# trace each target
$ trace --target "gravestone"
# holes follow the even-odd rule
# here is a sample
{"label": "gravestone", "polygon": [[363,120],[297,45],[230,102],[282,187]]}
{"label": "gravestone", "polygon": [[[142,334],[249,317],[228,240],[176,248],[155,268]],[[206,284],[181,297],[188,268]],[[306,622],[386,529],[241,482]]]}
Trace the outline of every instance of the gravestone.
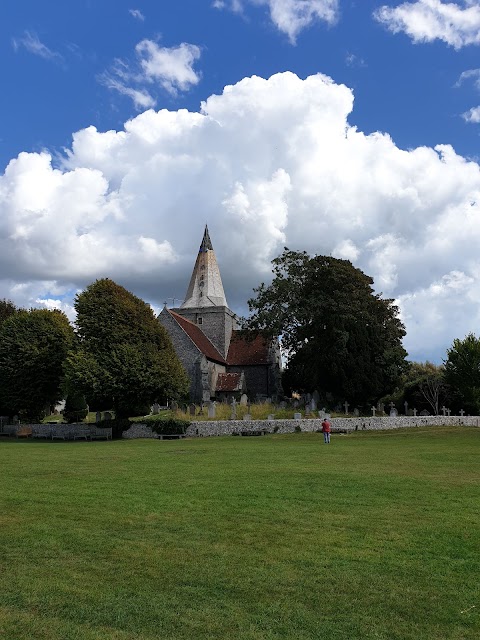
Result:
{"label": "gravestone", "polygon": [[280,409],[286,409],[287,405],[288,404],[284,401],[281,401],[279,407],[280,405]]}
{"label": "gravestone", "polygon": [[294,413],[294,418],[295,420],[299,420],[302,419],[302,414],[300,413]]}
{"label": "gravestone", "polygon": [[216,405],[215,401],[214,401],[210,403],[208,407],[208,418],[215,418],[216,416]]}
{"label": "gravestone", "polygon": [[308,403],[305,408],[305,415],[306,417],[310,415],[311,411],[310,409],[310,405]]}
{"label": "gravestone", "polygon": [[377,410],[375,406],[372,406],[371,409],[373,418],[374,416],[375,418],[376,410]]}
{"label": "gravestone", "polygon": [[444,405],[441,409],[444,417],[445,417],[447,413],[447,409]]}
{"label": "gravestone", "polygon": [[107,412],[109,411],[105,412],[104,413],[104,420],[107,421],[111,420],[112,419],[112,415],[111,412]]}
{"label": "gravestone", "polygon": [[242,406],[246,406],[248,402],[248,398],[246,394],[242,394],[240,400],[240,405]]}
{"label": "gravestone", "polygon": [[423,417],[428,416],[431,414],[428,412],[429,411],[425,409],[421,411],[419,415]]}
{"label": "gravestone", "polygon": [[235,398],[232,399],[231,408],[231,414],[230,419],[235,420],[237,417],[237,404]]}
{"label": "gravestone", "polygon": [[251,414],[246,413],[245,415],[244,413],[243,420],[251,420],[252,418]]}
{"label": "gravestone", "polygon": [[190,416],[195,416],[196,414],[196,408],[195,404],[191,404],[189,407],[189,412]]}
{"label": "gravestone", "polygon": [[394,406],[390,408],[390,417],[396,417],[398,416],[398,412],[395,406]]}
{"label": "gravestone", "polygon": [[462,408],[459,412],[459,414],[463,419],[464,414],[465,416],[465,412]]}
{"label": "gravestone", "polygon": [[409,415],[408,412],[408,402],[406,401],[404,402],[405,414],[406,416]]}
{"label": "gravestone", "polygon": [[417,410],[415,407],[413,410],[413,416],[416,417],[417,417]]}
{"label": "gravestone", "polygon": [[96,414],[95,418],[95,422],[97,423],[101,422],[102,417],[101,412],[97,411]]}
{"label": "gravestone", "polygon": [[312,398],[310,402],[310,408],[312,412],[315,412],[317,409],[317,400],[314,399],[316,398],[312,396]]}
{"label": "gravestone", "polygon": [[294,409],[299,407],[299,403],[298,399],[295,399],[293,402],[293,407]]}
{"label": "gravestone", "polygon": [[160,410],[160,406],[158,403],[154,403],[152,407],[152,414],[154,415],[158,415]]}
{"label": "gravestone", "polygon": [[268,418],[266,419],[270,421],[275,419],[275,418],[274,414],[270,414],[266,417]]}
{"label": "gravestone", "polygon": [[451,413],[451,409],[447,409],[447,416],[450,417]]}
{"label": "gravestone", "polygon": [[178,410],[178,403],[175,401],[174,400],[171,404],[171,409],[174,413],[175,412]]}
{"label": "gravestone", "polygon": [[349,403],[346,401],[345,400],[344,407],[345,411],[345,415],[348,415]]}
{"label": "gravestone", "polygon": [[319,406],[318,405],[320,398],[319,392],[315,390],[312,395],[312,398],[315,402],[317,406]]}
{"label": "gravestone", "polygon": [[321,420],[322,419],[325,417],[325,409],[323,409],[318,411],[318,416]]}
{"label": "gravestone", "polygon": [[360,413],[358,409],[359,408],[355,408],[353,413],[354,417],[359,417]]}

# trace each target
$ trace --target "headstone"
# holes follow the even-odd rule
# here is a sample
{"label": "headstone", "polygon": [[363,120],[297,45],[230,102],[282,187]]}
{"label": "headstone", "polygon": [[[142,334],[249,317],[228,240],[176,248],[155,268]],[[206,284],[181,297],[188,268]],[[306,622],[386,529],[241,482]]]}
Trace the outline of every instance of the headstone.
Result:
{"label": "headstone", "polygon": [[310,404],[307,404],[305,408],[305,415],[306,417],[310,415],[311,411],[310,408]]}
{"label": "headstone", "polygon": [[234,420],[237,418],[237,404],[235,398],[232,399],[231,408],[231,419]]}
{"label": "headstone", "polygon": [[359,417],[360,413],[358,409],[359,408],[355,408],[353,413],[354,417]]}
{"label": "headstone", "polygon": [[294,418],[295,420],[299,420],[302,419],[302,414],[300,413],[294,413]]}
{"label": "headstone", "polygon": [[104,411],[104,420],[107,421],[111,420],[112,419],[112,415],[111,412],[106,411],[105,413]]}
{"label": "headstone", "polygon": [[415,407],[413,410],[413,416],[416,417],[417,417],[417,410]]}
{"label": "headstone", "polygon": [[195,404],[191,404],[189,407],[189,412],[190,416],[195,416],[196,414],[196,408]]}
{"label": "headstone", "polygon": [[208,418],[215,418],[216,416],[216,405],[215,401],[214,401],[210,403],[208,407]]}
{"label": "headstone", "polygon": [[345,414],[348,415],[349,404],[346,400],[344,404]]}
{"label": "headstone", "polygon": [[310,407],[312,412],[315,412],[317,409],[317,401],[314,399],[316,398],[312,396],[312,398],[310,402]]}
{"label": "headstone", "polygon": [[175,401],[174,400],[171,404],[171,409],[174,413],[175,412],[178,410],[178,403]]}
{"label": "headstone", "polygon": [[395,406],[392,406],[390,410],[390,417],[396,417],[398,416],[398,412]]}
{"label": "headstone", "polygon": [[447,409],[447,416],[450,417],[451,413],[451,409]]}
{"label": "headstone", "polygon": [[319,392],[315,390],[312,395],[312,398],[315,402],[317,406],[319,406],[318,405],[320,398]]}
{"label": "headstone", "polygon": [[293,402],[293,408],[297,408],[299,407],[299,403],[298,399],[295,399]]}
{"label": "headstone", "polygon": [[252,418],[252,416],[250,414],[246,413],[245,415],[244,413],[243,420],[251,420]]}
{"label": "headstone", "polygon": [[97,423],[101,422],[102,417],[101,412],[97,411],[96,413],[95,422]]}
{"label": "headstone", "polygon": [[371,409],[373,417],[375,417],[376,413],[376,409],[377,410],[375,406],[372,406]]}
{"label": "headstone", "polygon": [[274,420],[275,418],[274,414],[270,414],[267,416],[267,420]]}
{"label": "headstone", "polygon": [[242,394],[240,400],[240,405],[242,406],[246,406],[248,402],[248,398],[246,394]]}
{"label": "headstone", "polygon": [[459,412],[459,414],[462,418],[465,414],[465,412],[462,408]]}
{"label": "headstone", "polygon": [[378,402],[377,407],[379,412],[384,413],[385,407],[385,406],[383,402]]}
{"label": "headstone", "polygon": [[425,417],[425,416],[429,416],[431,414],[428,412],[429,411],[425,409],[420,412],[420,416]]}
{"label": "headstone", "polygon": [[447,409],[444,405],[441,410],[442,410],[443,416],[445,417],[447,413]]}
{"label": "headstone", "polygon": [[160,410],[160,406],[158,403],[154,403],[152,407],[152,414],[154,415],[158,415]]}
{"label": "headstone", "polygon": [[408,402],[406,401],[404,403],[405,413],[406,417],[408,414]]}

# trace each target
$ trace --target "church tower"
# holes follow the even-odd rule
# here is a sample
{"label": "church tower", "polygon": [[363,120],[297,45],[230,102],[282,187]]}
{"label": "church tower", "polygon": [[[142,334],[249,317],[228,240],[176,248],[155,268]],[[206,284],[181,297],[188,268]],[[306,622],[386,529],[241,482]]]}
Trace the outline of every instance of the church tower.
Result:
{"label": "church tower", "polygon": [[232,333],[237,327],[236,316],[228,307],[220,273],[212,243],[206,226],[198,254],[184,301],[180,308],[172,311],[196,324],[218,350],[225,359],[228,353]]}

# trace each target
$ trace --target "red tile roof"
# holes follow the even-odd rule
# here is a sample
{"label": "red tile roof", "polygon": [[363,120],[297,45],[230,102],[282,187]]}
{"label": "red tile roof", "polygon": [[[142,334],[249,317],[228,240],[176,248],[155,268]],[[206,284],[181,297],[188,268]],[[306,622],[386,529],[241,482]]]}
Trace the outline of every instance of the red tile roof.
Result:
{"label": "red tile roof", "polygon": [[201,352],[209,359],[220,363],[225,364],[225,360],[214,346],[197,325],[176,313],[170,310],[169,312],[174,319],[181,327],[194,343]]}
{"label": "red tile roof", "polygon": [[227,358],[228,365],[236,366],[253,365],[261,365],[268,364],[269,360],[269,341],[262,336],[258,334],[252,339],[241,331],[233,331]]}
{"label": "red tile roof", "polygon": [[241,373],[220,373],[218,376],[216,386],[216,391],[232,392],[241,390]]}

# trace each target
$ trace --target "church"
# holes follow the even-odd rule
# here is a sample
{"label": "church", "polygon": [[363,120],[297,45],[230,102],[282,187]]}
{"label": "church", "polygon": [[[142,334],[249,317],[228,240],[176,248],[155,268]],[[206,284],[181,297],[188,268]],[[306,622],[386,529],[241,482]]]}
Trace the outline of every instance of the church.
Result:
{"label": "church", "polygon": [[281,358],[278,340],[268,340],[259,334],[239,330],[237,318],[228,306],[217,261],[207,227],[204,234],[184,301],[179,308],[168,309],[166,305],[158,317],[171,339],[176,352],[190,379],[190,401],[196,403],[235,398],[239,399],[245,393],[251,401],[277,400],[282,393],[280,378],[281,370]]}

